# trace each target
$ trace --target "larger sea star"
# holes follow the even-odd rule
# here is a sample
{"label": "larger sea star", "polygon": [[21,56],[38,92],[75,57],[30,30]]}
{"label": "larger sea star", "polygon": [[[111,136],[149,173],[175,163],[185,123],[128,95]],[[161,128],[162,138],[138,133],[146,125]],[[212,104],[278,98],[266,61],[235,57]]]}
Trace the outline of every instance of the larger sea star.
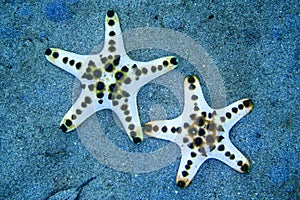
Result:
{"label": "larger sea star", "polygon": [[49,48],[44,52],[48,61],[62,69],[66,70],[80,80],[82,90],[78,99],[61,121],[60,127],[64,133],[72,130],[78,126],[91,115],[99,110],[110,109],[114,111],[117,115],[131,140],[135,143],[140,143],[143,139],[143,135],[138,112],[136,99],[138,91],[143,85],[177,67],[177,59],[174,57],[164,57],[148,62],[142,62],[131,60],[125,51],[118,16],[113,10],[107,12],[105,23],[105,41],[104,46],[100,53],[95,55],[80,55],[55,48]]}
{"label": "larger sea star", "polygon": [[222,161],[234,169],[239,172],[248,172],[250,165],[247,159],[231,142],[229,138],[229,131],[237,121],[238,121],[252,110],[253,104],[250,99],[242,99],[222,109],[213,109],[207,104],[203,96],[199,81],[194,75],[186,78],[184,83],[185,101],[183,113],[177,118],[170,120],[166,120],[154,121],[146,123],[144,130],[147,135],[158,138],[171,141],[175,143],[180,147],[182,155],[181,162],[178,171],[176,180],[178,187],[186,187],[190,183],[200,167],[206,159],[214,158]]}

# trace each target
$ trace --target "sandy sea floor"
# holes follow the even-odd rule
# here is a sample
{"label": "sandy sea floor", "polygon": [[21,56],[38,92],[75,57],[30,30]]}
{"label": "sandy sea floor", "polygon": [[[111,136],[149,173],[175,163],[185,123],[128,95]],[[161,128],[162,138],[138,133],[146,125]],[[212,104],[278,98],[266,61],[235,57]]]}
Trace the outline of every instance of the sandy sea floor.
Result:
{"label": "sandy sea floor", "polygon": [[[0,132],[0,162],[1,166],[0,179],[0,199],[173,199],[299,199],[299,119],[300,69],[299,62],[300,54],[299,39],[300,17],[298,1],[284,1],[274,0],[265,2],[259,1],[186,1],[180,0],[170,1],[85,1],[75,0],[57,1],[53,0],[42,3],[15,1],[5,1],[1,3],[0,50],[0,120],[2,128]],[[177,98],[176,94],[183,95],[183,78],[188,75],[197,74],[203,87],[204,95],[209,104],[226,105],[247,97],[252,99],[255,105],[254,110],[238,122],[230,132],[230,137],[234,145],[250,160],[251,169],[249,174],[240,174],[218,160],[208,160],[201,167],[188,188],[181,189],[176,186],[175,179],[181,156],[175,155],[169,164],[159,169],[143,173],[121,171],[97,160],[87,149],[79,137],[78,130],[65,134],[59,128],[60,121],[71,106],[75,81],[75,77],[49,63],[44,56],[45,49],[55,47],[80,54],[88,54],[104,41],[104,22],[106,13],[111,8],[118,13],[123,31],[147,27],[166,28],[188,36],[206,51],[215,64],[220,79],[216,81],[209,76],[204,79],[200,71],[181,55],[176,54],[176,49],[166,51],[159,48],[134,50],[128,53],[133,60],[147,61],[167,55],[178,55],[179,63],[177,68],[143,87],[138,94],[138,106],[142,125],[156,116],[170,119],[181,115],[183,99]],[[116,147],[136,154],[151,153],[170,144],[166,141],[146,137],[143,143],[137,146],[130,141],[110,110],[98,111],[95,116],[105,135]],[[219,97],[218,84],[224,88],[223,101]],[[211,92],[210,87],[218,88]],[[200,61],[197,66],[203,65]]]}

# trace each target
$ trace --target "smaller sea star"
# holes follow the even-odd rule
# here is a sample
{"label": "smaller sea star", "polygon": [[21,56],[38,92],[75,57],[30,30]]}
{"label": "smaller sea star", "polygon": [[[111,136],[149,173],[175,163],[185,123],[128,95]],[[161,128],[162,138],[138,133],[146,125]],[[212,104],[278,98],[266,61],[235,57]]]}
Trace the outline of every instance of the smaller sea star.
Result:
{"label": "smaller sea star", "polygon": [[176,179],[177,185],[182,188],[188,186],[200,167],[207,159],[214,158],[220,160],[234,169],[239,172],[248,172],[250,168],[250,164],[248,160],[231,142],[229,138],[229,131],[237,121],[250,112],[253,108],[253,102],[249,99],[242,99],[222,109],[212,109],[206,102],[203,95],[199,81],[196,76],[190,76],[185,79],[184,83],[185,103],[183,113],[177,118],[170,120],[166,120],[154,121],[146,123],[144,130],[147,135],[149,136],[171,141],[175,143],[180,147],[182,156]]}
{"label": "smaller sea star", "polygon": [[119,19],[117,15],[113,10],[109,10],[106,15],[105,24],[105,39],[104,46],[100,53],[95,55],[80,55],[55,48],[48,48],[45,52],[46,59],[53,64],[62,69],[72,74],[80,80],[82,90],[78,99],[61,121],[60,127],[63,132],[67,132],[73,130],[94,113],[100,110],[107,109],[114,111],[120,120],[126,132],[131,140],[135,143],[140,143],[143,139],[143,135],[138,112],[136,99],[139,89],[146,84],[156,78],[168,72],[177,67],[177,58],[173,56],[160,58],[152,61],[146,62],[135,61],[129,58],[125,50],[122,37]]}

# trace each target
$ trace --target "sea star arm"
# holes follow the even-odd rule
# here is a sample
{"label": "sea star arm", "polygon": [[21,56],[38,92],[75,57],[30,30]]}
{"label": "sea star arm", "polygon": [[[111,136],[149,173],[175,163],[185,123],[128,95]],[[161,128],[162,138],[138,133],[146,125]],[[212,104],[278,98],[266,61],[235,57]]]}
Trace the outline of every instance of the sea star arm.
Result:
{"label": "sea star arm", "polygon": [[129,137],[133,142],[137,144],[141,142],[143,139],[143,134],[142,129],[140,125],[139,113],[138,112],[136,100],[136,94],[132,94],[127,100],[129,101],[125,102],[124,100],[120,100],[117,105],[113,107],[113,111],[116,113],[122,124],[125,129],[125,130]]}
{"label": "sea star arm", "polygon": [[91,92],[89,93],[88,94],[86,90],[84,93],[82,92],[76,101],[69,110],[61,121],[60,125],[60,129],[64,132],[68,132],[74,129],[79,126],[82,122],[94,113],[99,110],[99,107],[95,107],[96,104],[93,102],[97,99],[93,98],[91,98],[95,95]]}
{"label": "sea star arm", "polygon": [[77,77],[79,77],[82,72],[81,72],[83,69],[83,67],[82,67],[88,57],[89,56],[84,55],[80,55],[55,48],[48,48],[45,52],[46,59],[54,65],[72,74]]}
{"label": "sea star arm", "polygon": [[219,143],[217,149],[211,152],[208,156],[210,158],[214,158],[219,160],[223,162],[235,170],[242,173],[248,172],[250,168],[250,164],[248,160],[232,143],[227,136],[221,141],[223,142]]}
{"label": "sea star arm", "polygon": [[141,62],[129,60],[124,62],[129,66],[129,70],[128,74],[131,79],[129,80],[131,80],[130,84],[124,86],[124,88],[128,90],[130,93],[138,90],[143,86],[149,82],[162,75],[165,74],[170,71],[177,67],[178,61],[177,63],[177,58],[173,56],[167,56],[169,57],[164,57],[147,62]]}
{"label": "sea star arm", "polygon": [[148,122],[145,125],[145,126],[144,130],[147,135],[151,137],[158,138],[170,141],[177,143],[178,142],[182,143],[182,138],[180,135],[181,131],[182,133],[182,128],[181,126],[177,126],[175,125],[181,124],[182,118],[181,120],[181,116],[177,118],[170,120],[160,120]]}
{"label": "sea star arm", "polygon": [[106,15],[105,22],[105,40],[103,48],[101,52],[101,54],[105,54],[109,53],[111,55],[117,55],[122,56],[126,54],[124,46],[122,34],[120,26],[120,22],[117,13],[112,10],[109,10]]}
{"label": "sea star arm", "polygon": [[177,185],[182,188],[188,186],[196,174],[201,165],[209,158],[200,155],[200,153],[196,153],[199,155],[192,157],[191,154],[191,148],[190,150],[187,146],[183,146],[181,149],[181,151],[182,155],[186,155],[187,156],[182,156],[179,168],[177,173],[176,180]]}
{"label": "sea star arm", "polygon": [[184,112],[187,113],[193,113],[197,111],[207,111],[205,112],[212,110],[207,103],[203,95],[199,80],[195,77],[197,76],[189,76],[185,78],[184,83],[184,96],[185,100],[189,100],[189,102],[194,102],[192,103],[185,103],[184,106]]}
{"label": "sea star arm", "polygon": [[216,121],[218,124],[222,124],[223,128],[225,131],[229,131],[234,125],[236,123],[244,116],[248,114],[252,110],[254,105],[252,101],[249,99],[242,99],[238,101],[233,103],[230,105],[222,109],[217,109],[216,112],[217,114]]}

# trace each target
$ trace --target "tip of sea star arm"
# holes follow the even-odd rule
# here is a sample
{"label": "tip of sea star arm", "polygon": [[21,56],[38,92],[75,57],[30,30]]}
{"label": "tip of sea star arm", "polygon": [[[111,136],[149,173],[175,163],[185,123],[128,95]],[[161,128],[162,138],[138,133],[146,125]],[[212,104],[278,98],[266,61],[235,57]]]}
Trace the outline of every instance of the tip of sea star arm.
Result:
{"label": "tip of sea star arm", "polygon": [[82,92],[79,97],[76,101],[75,103],[66,114],[62,120],[60,124],[60,128],[63,132],[67,132],[71,131],[77,127],[84,122],[87,118],[100,109],[100,107],[95,107],[93,103],[97,103],[93,97],[93,93],[89,93],[82,91]]}
{"label": "tip of sea star arm", "polygon": [[184,93],[185,99],[184,112],[194,112],[200,110],[206,111],[207,112],[211,110],[211,109],[207,103],[203,95],[199,79],[195,76],[194,75],[192,76],[187,76],[184,81]]}
{"label": "tip of sea star arm", "polygon": [[[90,111],[86,110],[81,111],[78,109],[74,110],[74,108],[71,108],[67,114],[65,115],[60,124],[60,129],[65,133],[69,132],[75,129],[76,128],[85,121],[88,117],[94,113],[94,111],[88,112]],[[80,116],[77,114],[75,114],[80,112],[82,112],[81,116]]]}
{"label": "tip of sea star arm", "polygon": [[111,9],[109,11],[108,9],[106,16],[110,18],[113,17],[115,16],[113,15],[116,15],[115,11]]}
{"label": "tip of sea star arm", "polygon": [[180,138],[180,136],[179,136],[182,130],[182,127],[178,125],[178,118],[171,120],[162,120],[147,122],[143,130],[147,136],[161,139],[175,142],[176,140]]}
{"label": "tip of sea star arm", "polygon": [[87,57],[87,56],[75,54],[75,53],[68,52],[60,49],[54,48],[49,48],[45,50],[45,55],[46,59],[54,65],[72,74],[77,77],[78,77],[78,75],[82,69],[85,61],[86,61]]}
{"label": "tip of sea star arm", "polygon": [[242,99],[233,103],[226,107],[222,109],[217,109],[218,121],[223,124],[224,129],[228,131],[243,117],[252,111],[254,105],[252,101],[253,100],[246,98],[248,99]]}
{"label": "tip of sea star arm", "polygon": [[162,75],[175,68],[178,66],[178,61],[177,57],[173,56],[165,56],[167,57],[163,57],[147,62],[137,62],[140,70],[143,68],[146,68],[149,72],[150,73]]}
{"label": "tip of sea star arm", "polygon": [[60,129],[65,133],[69,132],[75,129],[75,127],[70,128],[68,127],[67,127],[64,123],[60,125]]}
{"label": "tip of sea star arm", "polygon": [[214,151],[213,150],[209,156],[209,157],[217,159],[221,161],[235,170],[241,173],[245,173],[249,172],[250,168],[250,163],[248,159],[233,145],[229,139],[223,139],[221,143],[219,144],[218,145]]}
{"label": "tip of sea star arm", "polygon": [[199,169],[205,161],[207,158],[202,155],[199,152],[191,150],[190,148],[182,148],[181,151],[182,155],[180,165],[178,169],[177,175],[176,178],[176,182],[178,186],[179,187],[183,188],[188,186],[191,182],[197,173]]}
{"label": "tip of sea star arm", "polygon": [[130,140],[136,144],[140,144],[143,140],[143,133],[141,125],[138,111],[137,107],[136,98],[135,96],[128,96],[126,100],[122,99],[115,101],[115,103],[111,109],[113,110],[119,119],[123,126]]}
{"label": "tip of sea star arm", "polygon": [[182,178],[182,174],[179,178],[178,174],[176,178],[176,183],[179,188],[184,188],[188,186],[191,182],[193,180],[183,177]]}
{"label": "tip of sea star arm", "polygon": [[157,125],[152,124],[151,122],[147,122],[143,128],[143,131],[147,136],[152,137],[157,137],[157,133],[159,129]]}
{"label": "tip of sea star arm", "polygon": [[114,55],[122,55],[126,53],[125,50],[123,42],[123,39],[120,26],[120,22],[118,16],[116,12],[112,10],[109,10],[106,15],[105,22],[105,41],[104,46],[102,52],[103,53],[105,52]]}
{"label": "tip of sea star arm", "polygon": [[243,105],[251,111],[253,110],[254,106],[254,104],[252,100],[248,98],[246,98],[245,100],[244,98]]}
{"label": "tip of sea star arm", "polygon": [[143,128],[143,132],[145,132],[148,136],[152,136],[152,127],[151,123],[147,122]]}
{"label": "tip of sea star arm", "polygon": [[143,140],[139,137],[133,137],[132,140],[135,144],[140,144],[142,141]]}
{"label": "tip of sea star arm", "polygon": [[154,60],[147,62],[143,62],[133,61],[132,64],[137,67],[135,67],[131,69],[130,75],[132,79],[132,84],[128,85],[128,90],[136,90],[137,87],[140,88],[151,81],[167,73],[177,67],[178,61],[177,63],[177,58],[173,56],[168,56],[170,57],[165,57]]}
{"label": "tip of sea star arm", "polygon": [[[178,65],[178,61],[177,57],[173,56],[167,56],[169,57],[165,57],[165,62],[164,60],[163,65],[165,65],[171,68],[176,68]],[[166,60],[168,63],[165,63]]]}

